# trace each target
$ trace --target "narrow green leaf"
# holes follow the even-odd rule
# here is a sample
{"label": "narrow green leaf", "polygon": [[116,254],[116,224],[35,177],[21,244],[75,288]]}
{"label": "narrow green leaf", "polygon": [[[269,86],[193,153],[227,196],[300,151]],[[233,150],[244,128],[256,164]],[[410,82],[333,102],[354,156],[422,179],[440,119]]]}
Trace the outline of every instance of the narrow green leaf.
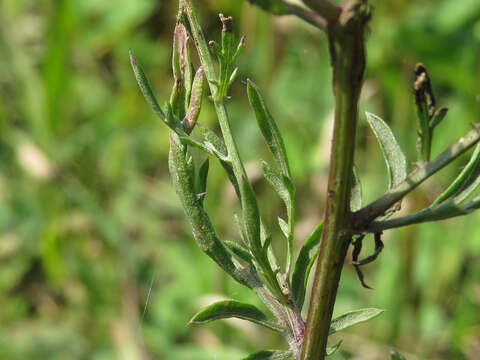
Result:
{"label": "narrow green leaf", "polygon": [[330,327],[329,334],[330,335],[360,323],[365,322],[378,316],[385,311],[384,310],[372,308],[366,308],[348,312],[332,320]]}
{"label": "narrow green leaf", "polygon": [[190,324],[201,324],[221,319],[232,318],[237,318],[253,322],[273,330],[281,332],[283,330],[268,320],[265,314],[254,306],[253,305],[232,300],[226,300],[212,304],[196,314],[190,321]]}
{"label": "narrow green leaf", "polygon": [[278,350],[263,350],[256,353],[250,355],[242,359],[243,360],[287,360],[292,358],[292,354],[290,352]]}
{"label": "narrow green leaf", "polygon": [[469,161],[458,176],[446,190],[432,203],[431,208],[454,196],[456,197],[456,201],[461,202],[466,198],[474,191],[478,184],[478,180],[480,175],[480,145],[477,145]]}
{"label": "narrow green leaf", "polygon": [[137,82],[144,97],[149,105],[157,116],[170,127],[166,120],[166,117],[164,113],[161,109],[157,101],[149,84],[149,82],[141,67],[138,64],[136,60],[131,51],[129,52],[131,65],[135,75]]}
{"label": "narrow green leaf", "polygon": [[241,272],[235,265],[232,260],[232,255],[218,238],[209,218],[202,206],[200,201],[197,196],[194,186],[194,180],[191,169],[187,159],[187,149],[178,136],[173,132],[170,138],[169,168],[174,187],[180,199],[187,217],[192,227],[192,231],[195,239],[199,247],[203,251],[210,257],[226,272],[239,282],[247,286],[250,286]]}
{"label": "narrow green leaf", "polygon": [[375,115],[368,112],[366,114],[368,122],[377,138],[383,153],[386,162],[389,175],[389,189],[397,185],[407,177],[407,160],[390,128],[382,119]]}
{"label": "narrow green leaf", "polygon": [[326,351],[326,355],[329,356],[333,355],[340,347],[342,343],[342,340],[339,341],[339,342],[334,345],[330,346],[327,346]]}
{"label": "narrow green leaf", "polygon": [[247,80],[247,90],[249,101],[255,113],[258,125],[277,164],[280,170],[281,174],[291,179],[290,169],[289,166],[284,143],[279,130],[267,107],[265,102],[256,84],[254,84],[251,80]]}
{"label": "narrow green leaf", "polygon": [[350,207],[351,211],[354,212],[362,208],[362,194],[361,183],[356,170],[355,166],[353,169],[352,180],[353,180],[351,192]]}
{"label": "narrow green leaf", "polygon": [[287,6],[285,5],[284,1],[280,0],[249,0],[250,3],[254,4],[259,7],[266,11],[271,13],[274,15],[286,15],[291,13]]}
{"label": "narrow green leaf", "polygon": [[317,227],[307,239],[301,249],[296,260],[291,282],[292,284],[292,290],[293,296],[299,309],[302,309],[304,301],[307,283],[311,267],[313,264],[317,255],[323,229],[323,222],[317,226]]}

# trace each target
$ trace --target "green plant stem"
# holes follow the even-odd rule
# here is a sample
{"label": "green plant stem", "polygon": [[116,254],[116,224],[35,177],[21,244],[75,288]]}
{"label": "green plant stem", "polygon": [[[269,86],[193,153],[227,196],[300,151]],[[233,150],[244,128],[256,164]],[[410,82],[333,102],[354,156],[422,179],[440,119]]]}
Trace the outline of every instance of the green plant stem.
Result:
{"label": "green plant stem", "polygon": [[330,52],[333,69],[333,88],[335,96],[335,119],[331,155],[325,222],[307,319],[306,331],[300,360],[318,360],[324,358],[332,315],[342,268],[352,234],[350,227],[349,217],[350,213],[349,209],[352,180],[355,138],[358,113],[358,103],[365,65],[364,32],[368,16],[368,10],[364,1],[351,1],[344,18],[341,15],[339,25],[329,29]]}
{"label": "green plant stem", "polygon": [[457,158],[480,141],[480,124],[475,124],[473,129],[434,159],[413,171],[409,175],[405,180],[376,200],[365,207],[352,214],[352,219],[353,225],[356,231],[361,231],[366,228],[377,217],[384,214],[387,210],[400,200],[424,181]]}

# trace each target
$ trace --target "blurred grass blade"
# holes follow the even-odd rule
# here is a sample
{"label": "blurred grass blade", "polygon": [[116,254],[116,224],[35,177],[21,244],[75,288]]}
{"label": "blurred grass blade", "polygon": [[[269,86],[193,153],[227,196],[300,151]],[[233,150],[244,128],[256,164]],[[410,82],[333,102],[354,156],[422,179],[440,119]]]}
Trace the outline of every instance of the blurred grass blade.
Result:
{"label": "blurred grass blade", "polygon": [[350,207],[351,211],[354,212],[362,208],[362,193],[361,184],[360,180],[356,171],[356,169],[354,166],[353,171],[352,178],[353,180],[351,192]]}
{"label": "blurred grass blade", "polygon": [[366,112],[367,120],[375,135],[376,136],[381,148],[386,162],[389,175],[389,189],[397,185],[407,177],[407,160],[396,139],[390,128],[382,119],[375,115],[368,112]]}
{"label": "blurred grass blade", "polygon": [[243,360],[287,360],[292,358],[292,356],[290,352],[278,350],[263,350],[256,353],[250,355],[242,359]]}
{"label": "blurred grass blade", "polygon": [[136,79],[141,91],[147,102],[157,116],[163,121],[170,127],[172,127],[167,122],[166,117],[164,113],[161,109],[157,101],[149,84],[149,82],[141,67],[138,64],[135,58],[131,52],[129,52],[131,65],[135,75]]}
{"label": "blurred grass blade", "polygon": [[187,155],[186,148],[176,134],[172,133],[170,139],[169,168],[174,187],[180,199],[187,217],[192,227],[194,237],[199,247],[221,267],[226,272],[239,282],[247,286],[251,286],[245,279],[242,273],[237,269],[232,260],[232,255],[218,238],[208,216],[204,210],[198,198],[194,188],[194,180],[186,157]]}
{"label": "blurred grass blade", "polygon": [[311,267],[312,267],[317,255],[323,229],[323,221],[306,240],[298,255],[293,273],[291,282],[292,284],[292,291],[294,299],[299,309],[302,309],[304,301],[306,288]]}
{"label": "blurred grass blade", "polygon": [[339,341],[339,342],[334,345],[330,346],[328,345],[326,349],[326,355],[329,356],[333,355],[340,347],[342,343],[342,340]]}
{"label": "blurred grass blade", "polygon": [[281,332],[283,330],[268,320],[265,314],[254,306],[253,305],[233,300],[226,300],[212,304],[196,314],[189,322],[191,324],[200,324],[222,319],[233,318],[237,318],[253,322],[273,330]]}
{"label": "blurred grass blade", "polygon": [[251,80],[247,80],[247,90],[249,101],[255,113],[258,125],[276,162],[279,167],[281,174],[291,179],[290,169],[289,166],[284,143],[279,130],[267,107],[263,98],[257,86]]}
{"label": "blurred grass blade", "polygon": [[330,328],[329,335],[330,335],[345,329],[360,323],[365,322],[378,316],[385,311],[384,310],[373,308],[366,308],[349,312],[348,312],[332,320]]}
{"label": "blurred grass blade", "polygon": [[250,3],[254,4],[262,9],[271,13],[274,15],[285,15],[290,14],[290,10],[289,9],[284,3],[284,1],[280,0],[249,0]]}
{"label": "blurred grass blade", "polygon": [[392,350],[390,353],[390,359],[393,360],[406,360],[406,358],[397,351],[396,350]]}
{"label": "blurred grass blade", "polygon": [[432,203],[431,207],[435,206],[452,197],[455,196],[455,202],[459,203],[466,199],[476,188],[478,185],[480,173],[480,145],[477,145],[469,161],[458,176],[446,190]]}

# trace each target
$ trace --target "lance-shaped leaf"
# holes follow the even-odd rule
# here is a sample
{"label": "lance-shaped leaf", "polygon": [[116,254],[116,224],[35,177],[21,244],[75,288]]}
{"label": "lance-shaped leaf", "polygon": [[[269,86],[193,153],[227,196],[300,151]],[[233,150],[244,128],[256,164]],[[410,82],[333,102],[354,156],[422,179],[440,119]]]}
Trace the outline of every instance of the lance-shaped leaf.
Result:
{"label": "lance-shaped leaf", "polygon": [[204,90],[204,71],[202,66],[197,71],[194,79],[191,92],[190,101],[186,115],[182,122],[183,127],[186,133],[190,134],[193,129],[194,128],[200,113],[202,102]]}
{"label": "lance-shaped leaf", "polygon": [[258,87],[251,80],[247,80],[247,90],[249,101],[255,113],[258,125],[277,164],[280,170],[281,174],[291,179],[290,169],[289,166],[284,143],[279,130],[267,107],[263,98],[259,91]]}
{"label": "lance-shaped leaf", "polygon": [[267,11],[275,15],[285,15],[290,14],[290,11],[283,0],[249,0],[250,3],[254,4],[259,7],[266,11]]}
{"label": "lance-shaped leaf", "polygon": [[253,322],[273,330],[281,332],[283,330],[271,322],[264,313],[254,306],[253,305],[233,300],[225,300],[210,305],[198,313],[190,320],[190,324],[200,324],[222,319],[233,318],[237,318]]}
{"label": "lance-shaped leaf", "polygon": [[454,196],[458,197],[457,201],[460,202],[462,201],[476,188],[480,173],[480,145],[477,145],[469,161],[458,176],[446,190],[432,203],[431,208]]}
{"label": "lance-shaped leaf", "polygon": [[390,128],[382,119],[375,115],[367,112],[366,114],[368,122],[374,133],[379,143],[383,153],[386,163],[389,175],[389,189],[397,185],[407,177],[407,160]]}
{"label": "lance-shaped leaf", "polygon": [[293,296],[299,309],[302,309],[303,306],[308,279],[311,268],[315,260],[317,255],[323,229],[323,221],[312,233],[307,239],[299,252],[292,276],[292,290]]}
{"label": "lance-shaped leaf", "polygon": [[292,354],[290,352],[278,350],[263,350],[256,353],[250,355],[242,359],[243,360],[287,360],[292,358]]}
{"label": "lance-shaped leaf", "polygon": [[234,264],[232,260],[232,255],[218,238],[208,216],[203,208],[200,200],[195,191],[191,167],[188,162],[186,148],[176,134],[172,133],[170,140],[169,168],[174,187],[180,199],[187,217],[192,227],[192,231],[195,239],[199,247],[220,266],[223,270],[232,276],[236,280],[244,285],[249,286],[245,276]]}
{"label": "lance-shaped leaf", "polygon": [[136,80],[143,95],[149,105],[157,116],[171,128],[175,131],[175,127],[171,126],[167,121],[166,116],[160,107],[155,96],[154,95],[147,78],[141,67],[138,64],[136,60],[131,51],[129,52],[130,58],[130,62],[136,78]]}
{"label": "lance-shaped leaf", "polygon": [[385,311],[384,310],[373,308],[366,308],[348,312],[332,320],[330,327],[329,334],[330,335],[350,327],[355,325],[361,323],[365,322],[378,316]]}

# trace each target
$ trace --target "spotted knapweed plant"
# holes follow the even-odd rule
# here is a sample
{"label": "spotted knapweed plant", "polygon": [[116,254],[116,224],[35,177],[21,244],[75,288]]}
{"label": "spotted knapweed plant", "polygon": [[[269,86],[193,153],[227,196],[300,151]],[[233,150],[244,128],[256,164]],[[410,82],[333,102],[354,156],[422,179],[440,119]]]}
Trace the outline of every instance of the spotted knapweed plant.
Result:
{"label": "spotted knapweed plant", "polygon": [[[170,99],[163,108],[159,105],[140,66],[131,54],[131,63],[140,89],[155,113],[170,129],[169,169],[175,189],[182,203],[198,246],[235,280],[255,292],[272,314],[267,315],[252,305],[233,300],[214,303],[194,316],[190,322],[197,324],[232,317],[248,320],[284,334],[289,350],[263,350],[244,359],[271,359],[320,360],[337,350],[340,344],[328,345],[329,335],[379,315],[383,310],[371,309],[355,310],[331,320],[341,273],[349,246],[353,245],[352,260],[362,285],[366,287],[360,267],[376,259],[383,247],[382,231],[416,223],[436,221],[467,214],[480,207],[480,198],[476,192],[480,179],[480,146],[475,149],[469,162],[450,186],[427,208],[406,216],[390,218],[400,207],[401,200],[416,187],[476,144],[480,139],[478,125],[438,156],[431,160],[431,148],[434,131],[447,114],[447,109],[437,107],[428,73],[422,63],[415,67],[414,97],[418,116],[418,158],[412,171],[407,173],[408,162],[389,126],[378,116],[367,112],[367,120],[378,141],[386,162],[389,176],[389,191],[367,206],[362,205],[360,182],[354,170],[355,139],[358,115],[358,104],[365,67],[365,34],[372,12],[367,0],[345,0],[341,7],[328,0],[304,0],[301,4],[287,0],[249,0],[254,4],[276,15],[296,15],[327,34],[332,68],[335,118],[332,139],[328,188],[324,221],[316,227],[295,256],[294,245],[295,211],[295,189],[282,136],[257,86],[250,80],[246,80],[246,92],[260,130],[273,157],[275,164],[262,163],[263,175],[285,204],[287,217],[278,221],[286,240],[287,255],[285,264],[279,263],[271,247],[272,237],[262,222],[256,196],[249,181],[230,127],[227,105],[229,88],[236,78],[237,70],[235,64],[244,46],[244,38],[237,40],[232,31],[232,18],[221,15],[222,31],[220,43],[206,41],[198,20],[193,0],[180,0],[178,16],[173,38],[173,71],[174,83]],[[234,188],[240,204],[240,213],[233,214],[241,239],[240,243],[220,240],[203,205],[205,195],[210,156],[219,161]],[[205,92],[209,92],[209,97],[215,108],[221,130],[221,136],[197,122]],[[309,273],[316,260],[317,265],[306,319],[302,315]],[[375,253],[359,261],[363,238],[370,233],[374,234]],[[190,39],[194,44],[202,65],[195,71],[190,61]],[[202,151],[208,156],[201,166],[196,166],[191,157],[191,151]],[[396,353],[391,358],[401,358]],[[198,134],[191,134],[198,127]]]}

